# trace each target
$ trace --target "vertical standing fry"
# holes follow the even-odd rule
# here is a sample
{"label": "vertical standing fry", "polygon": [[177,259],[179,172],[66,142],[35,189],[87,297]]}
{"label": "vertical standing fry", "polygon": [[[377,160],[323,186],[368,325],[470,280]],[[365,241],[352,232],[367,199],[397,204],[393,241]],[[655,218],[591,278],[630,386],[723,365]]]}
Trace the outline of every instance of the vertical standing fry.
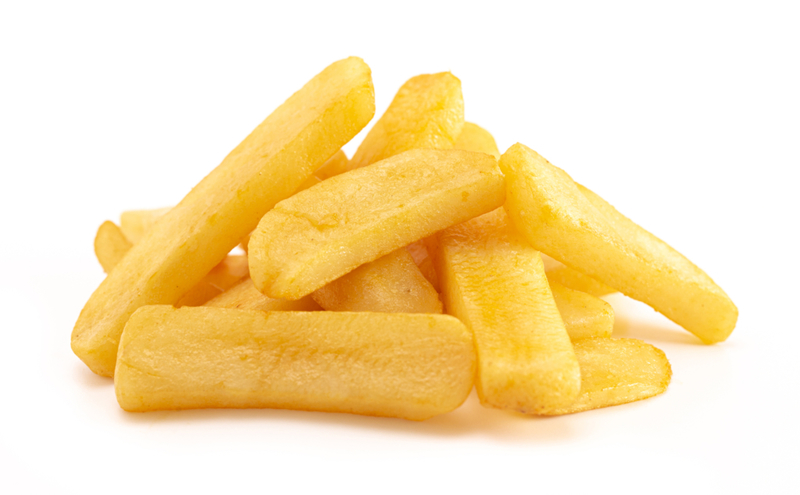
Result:
{"label": "vertical standing fry", "polygon": [[510,225],[502,208],[447,229],[437,234],[435,261],[447,312],[462,320],[474,333],[478,363],[476,386],[482,404],[497,408],[537,414],[551,412],[567,406],[576,398],[580,390],[580,370],[570,340],[550,290],[538,251],[529,246]]}
{"label": "vertical standing fry", "polygon": [[738,316],[737,308],[721,288],[703,271],[664,242],[619,213],[614,208],[592,192],[575,184],[567,174],[524,145],[515,144],[502,157],[500,163],[505,174],[508,193],[506,208],[513,223],[533,246],[559,261],[628,295],[649,305],[709,344],[725,340],[734,329]]}
{"label": "vertical standing fry", "polygon": [[330,157],[361,130],[374,114],[374,96],[370,70],[360,58],[349,58],[333,64],[317,75],[269,116],[176,206],[164,215],[129,252],[93,294],[81,313],[72,334],[72,349],[95,373],[113,376],[119,338],[130,315],[139,307],[151,304],[173,304],[228,254],[231,249],[256,226],[260,218],[279,201],[289,196]]}
{"label": "vertical standing fry", "polygon": [[204,408],[277,408],[340,412],[421,420],[453,410],[463,403],[472,388],[475,358],[471,333],[457,319],[443,315],[323,312],[269,312],[205,307],[176,309],[168,306],[148,306],[137,310],[126,326],[120,346],[115,381],[117,399],[122,408],[129,411]]}

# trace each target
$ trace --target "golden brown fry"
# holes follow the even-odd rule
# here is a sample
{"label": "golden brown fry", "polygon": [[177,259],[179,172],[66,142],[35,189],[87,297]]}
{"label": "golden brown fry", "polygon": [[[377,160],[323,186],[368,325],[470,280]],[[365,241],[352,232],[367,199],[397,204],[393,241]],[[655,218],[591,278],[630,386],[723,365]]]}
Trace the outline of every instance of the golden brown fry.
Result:
{"label": "golden brown fry", "polygon": [[558,410],[572,403],[580,391],[580,371],[570,339],[550,290],[539,253],[527,244],[508,222],[504,210],[500,209],[437,233],[437,253],[434,257],[447,313],[456,316],[473,331],[478,358],[477,391],[482,404],[497,408],[537,414]]}
{"label": "golden brown fry", "polygon": [[567,174],[524,145],[516,144],[503,155],[500,162],[506,178],[508,193],[506,208],[514,224],[533,246],[571,267],[632,297],[649,305],[709,344],[725,340],[734,329],[738,315],[737,308],[721,288],[703,271],[668,245],[616,211],[612,206],[590,191],[575,184]]}
{"label": "golden brown fry", "polygon": [[117,225],[110,221],[105,221],[99,228],[94,243],[95,254],[105,273],[108,273],[116,266],[132,245]]}
{"label": "golden brown fry", "polygon": [[669,362],[662,351],[641,341],[633,339],[590,338],[574,342],[574,350],[581,367],[581,392],[576,401],[569,405],[546,414],[551,415],[561,415],[623,404],[648,398],[663,393],[669,385],[672,373]]}
{"label": "golden brown fry", "polygon": [[442,305],[436,291],[420,272],[411,256],[405,249],[401,248],[370,263],[364,264],[347,274],[317,290],[312,295],[313,299],[327,311],[354,311],[397,313],[419,313],[442,314]]}
{"label": "golden brown fry", "polygon": [[176,309],[169,306],[148,306],[139,309],[129,320],[121,340],[115,378],[116,395],[120,406],[127,411],[204,408],[276,408],[339,412],[422,420],[456,409],[466,398],[473,385],[475,358],[471,334],[457,319],[444,315],[319,312],[269,312],[205,307]]}
{"label": "golden brown fry", "polygon": [[205,306],[213,307],[243,309],[267,311],[318,311],[323,309],[309,296],[294,301],[283,299],[273,299],[266,296],[259,292],[255,287],[251,279],[247,278],[228,290],[205,303]]}
{"label": "golden brown fry", "polygon": [[331,178],[280,203],[263,217],[249,244],[250,269],[252,278],[257,288],[270,297],[296,299],[306,295],[362,265],[441,229],[494,209],[503,203],[505,190],[502,176],[493,157],[484,154],[457,150],[412,150],[367,167]]}
{"label": "golden brown fry", "polygon": [[581,339],[596,337],[610,337],[613,331],[614,317],[614,311],[609,303],[589,294],[573,290],[551,281],[549,284],[556,304],[572,343]]}
{"label": "golden brown fry", "polygon": [[164,215],[128,253],[94,293],[82,311],[72,333],[72,349],[95,373],[113,376],[119,338],[130,315],[144,304],[174,304],[216,265],[256,226],[260,218],[279,201],[289,196],[330,157],[361,130],[374,114],[374,96],[370,70],[360,58],[350,58],[334,63],[316,76],[270,115],[176,206]]}

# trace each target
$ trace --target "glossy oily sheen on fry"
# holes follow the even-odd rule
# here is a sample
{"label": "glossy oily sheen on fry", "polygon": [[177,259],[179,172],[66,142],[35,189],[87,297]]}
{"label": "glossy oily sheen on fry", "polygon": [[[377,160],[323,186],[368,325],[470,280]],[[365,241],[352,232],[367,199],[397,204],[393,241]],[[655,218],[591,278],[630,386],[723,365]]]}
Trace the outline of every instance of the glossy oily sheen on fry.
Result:
{"label": "glossy oily sheen on fry", "polygon": [[463,403],[472,388],[475,358],[471,334],[459,320],[446,315],[322,312],[267,312],[204,307],[176,309],[168,306],[148,306],[138,310],[127,324],[121,342],[115,377],[116,398],[123,409],[136,412],[171,409],[214,408],[275,408],[338,412],[421,420],[453,410]]}

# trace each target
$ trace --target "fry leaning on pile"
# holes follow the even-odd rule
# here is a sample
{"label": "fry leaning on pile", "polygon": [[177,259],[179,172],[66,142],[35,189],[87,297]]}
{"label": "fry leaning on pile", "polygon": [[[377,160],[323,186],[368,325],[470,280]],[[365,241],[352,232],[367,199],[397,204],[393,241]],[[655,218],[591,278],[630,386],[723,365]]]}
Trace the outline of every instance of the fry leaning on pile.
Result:
{"label": "fry leaning on pile", "polygon": [[537,415],[562,415],[627,403],[663,393],[669,385],[672,370],[663,352],[640,340],[613,338],[614,309],[600,297],[617,291],[647,304],[710,345],[726,340],[736,326],[738,308],[704,271],[527,146],[518,143],[501,154],[490,132],[465,120],[461,81],[450,73],[420,75],[407,80],[349,160],[342,149],[374,118],[375,102],[370,67],[353,56],[326,67],[271,114],[180,202],[166,209],[124,211],[118,224],[108,221],[99,226],[94,253],[107,276],[83,308],[72,334],[72,350],[94,373],[114,378],[117,400],[123,409],[136,412],[196,408],[277,408],[348,413],[422,420],[457,409],[475,387],[482,406]]}

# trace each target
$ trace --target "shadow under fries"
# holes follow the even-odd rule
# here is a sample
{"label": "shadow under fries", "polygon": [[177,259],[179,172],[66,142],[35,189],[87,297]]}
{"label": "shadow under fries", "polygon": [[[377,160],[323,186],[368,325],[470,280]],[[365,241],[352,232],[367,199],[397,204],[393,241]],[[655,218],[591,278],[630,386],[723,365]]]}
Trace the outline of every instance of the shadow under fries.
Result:
{"label": "shadow under fries", "polygon": [[704,346],[701,340],[668,319],[645,304],[618,293],[602,297],[614,308],[614,317],[613,338],[633,338],[653,343],[655,342]]}
{"label": "shadow under fries", "polygon": [[130,413],[120,410],[121,421],[132,424],[186,423],[201,423],[232,420],[250,422],[274,421],[303,423],[324,426],[363,429],[408,435],[447,437],[478,435],[505,441],[536,442],[557,442],[573,437],[574,433],[567,416],[557,417],[540,417],[502,411],[481,406],[474,389],[463,405],[455,411],[420,422],[393,418],[373,417],[350,414],[271,409],[205,409],[140,413]]}

